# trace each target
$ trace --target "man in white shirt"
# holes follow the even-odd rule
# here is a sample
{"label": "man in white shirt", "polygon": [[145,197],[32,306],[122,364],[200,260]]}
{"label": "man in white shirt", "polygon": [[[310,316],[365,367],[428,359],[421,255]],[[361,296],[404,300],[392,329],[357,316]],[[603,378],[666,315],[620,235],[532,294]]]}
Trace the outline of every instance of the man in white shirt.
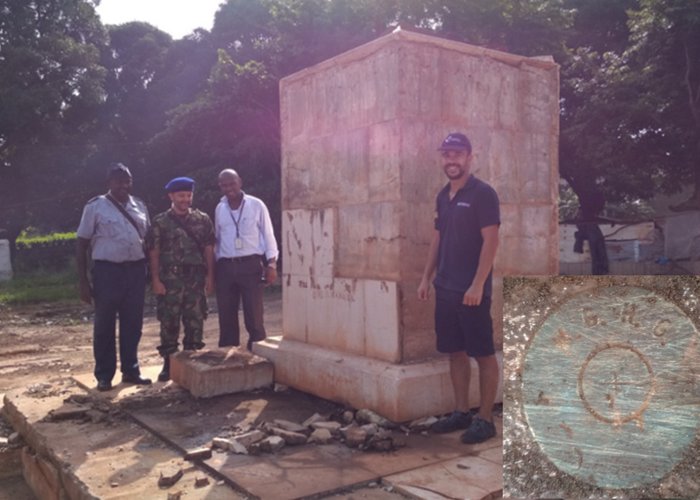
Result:
{"label": "man in white shirt", "polygon": [[265,339],[266,335],[263,323],[263,290],[265,285],[273,284],[277,277],[276,263],[278,256],[278,249],[268,209],[261,200],[242,191],[242,180],[235,170],[225,169],[219,175],[218,182],[223,195],[215,210],[216,256],[215,277],[220,330],[219,347],[240,345],[240,333],[238,319],[238,310],[241,299],[243,304],[244,322],[249,335],[247,346],[252,351],[252,343]]}

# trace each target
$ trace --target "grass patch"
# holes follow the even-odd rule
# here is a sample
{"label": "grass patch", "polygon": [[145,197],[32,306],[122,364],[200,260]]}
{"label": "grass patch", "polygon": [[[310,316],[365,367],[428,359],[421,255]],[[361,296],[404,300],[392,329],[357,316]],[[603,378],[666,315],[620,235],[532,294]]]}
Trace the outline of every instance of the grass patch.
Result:
{"label": "grass patch", "polygon": [[14,276],[12,280],[5,282],[0,282],[0,304],[9,305],[32,304],[46,302],[56,302],[79,301],[77,286],[77,272],[73,267],[59,271],[51,270],[37,270],[19,273]]}

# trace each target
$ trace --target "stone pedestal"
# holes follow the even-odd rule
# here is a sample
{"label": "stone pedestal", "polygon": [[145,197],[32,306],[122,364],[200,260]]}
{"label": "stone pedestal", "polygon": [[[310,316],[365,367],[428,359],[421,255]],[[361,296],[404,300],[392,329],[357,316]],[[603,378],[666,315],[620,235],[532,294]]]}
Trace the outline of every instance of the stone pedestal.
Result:
{"label": "stone pedestal", "polygon": [[170,377],[173,381],[186,389],[195,397],[211,397],[224,394],[229,394],[271,386],[273,382],[273,367],[270,362],[243,349],[233,348],[229,350],[224,349],[196,351],[182,351],[171,355]]}
{"label": "stone pedestal", "polygon": [[[337,393],[323,377],[346,356],[400,375],[407,366],[430,369],[436,362],[432,301],[418,301],[416,292],[432,236],[436,194],[446,182],[436,149],[449,131],[465,131],[475,147],[472,173],[493,185],[501,198],[501,244],[496,262],[492,311],[497,331],[497,344],[501,346],[502,276],[508,274],[558,274],[558,227],[557,220],[558,66],[549,60],[526,58],[400,30],[285,78],[280,82],[282,137],[282,229],[284,304],[284,340],[275,349],[319,348],[332,353],[311,387],[304,377],[295,378],[297,357],[275,356],[276,372],[289,374],[285,383],[316,394]],[[368,399],[364,406],[386,409],[385,417],[396,419],[406,414],[394,404],[401,394],[400,383],[388,385],[381,392],[382,401]],[[438,413],[449,406],[437,401],[424,407],[425,413]],[[370,375],[368,380],[355,380],[357,386],[377,384]]]}
{"label": "stone pedestal", "polygon": [[11,279],[13,274],[12,269],[11,260],[9,240],[4,239],[0,241],[0,281],[7,281]]}

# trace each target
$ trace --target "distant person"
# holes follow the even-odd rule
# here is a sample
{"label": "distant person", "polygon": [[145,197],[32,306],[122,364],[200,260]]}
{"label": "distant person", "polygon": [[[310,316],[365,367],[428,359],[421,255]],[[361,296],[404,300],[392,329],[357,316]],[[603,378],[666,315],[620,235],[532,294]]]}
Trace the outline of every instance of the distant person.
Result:
{"label": "distant person", "polygon": [[223,195],[215,210],[216,251],[216,294],[219,313],[220,336],[219,347],[240,345],[240,334],[238,318],[239,303],[242,299],[244,321],[249,337],[247,344],[248,350],[252,350],[252,343],[265,339],[266,335],[263,322],[263,286],[273,284],[277,277],[277,267],[278,250],[268,209],[261,200],[242,191],[242,180],[234,169],[225,169],[219,175],[218,182]]}
{"label": "distant person", "polygon": [[[146,257],[144,249],[144,238],[149,226],[149,216],[145,205],[141,200],[130,195],[133,184],[132,176],[128,168],[121,164],[115,164],[108,173],[108,193],[91,199],[84,208],[78,229],[77,260],[80,296],[83,301],[89,304],[94,302],[95,310],[93,337],[93,349],[95,361],[95,375],[99,392],[112,389],[112,380],[116,370],[116,318],[119,317],[119,348],[122,377],[122,383],[143,385],[151,383],[150,379],[141,377],[137,354],[138,346],[142,333],[143,313],[146,277]],[[92,259],[92,280],[88,280],[88,253]]]}
{"label": "distant person", "polygon": [[215,241],[212,221],[207,214],[192,208],[195,181],[187,177],[179,177],[171,180],[165,187],[172,205],[168,210],[154,217],[152,225],[147,237],[147,246],[149,251],[153,292],[157,297],[157,316],[160,322],[160,335],[161,343],[158,350],[164,360],[163,368],[158,377],[159,382],[170,380],[170,355],[178,351],[178,340],[181,320],[184,327],[183,350],[198,350],[204,347],[203,336],[203,324],[207,314],[206,295],[214,292],[214,267],[213,250]]}
{"label": "distant person", "polygon": [[[440,433],[466,429],[460,439],[465,443],[478,443],[493,437],[496,433],[492,414],[499,378],[499,371],[494,348],[492,322],[490,311],[492,286],[491,281],[492,268],[498,244],[498,231],[500,222],[498,197],[494,189],[471,174],[472,148],[470,141],[463,133],[452,133],[447,136],[439,149],[442,156],[442,168],[450,182],[437,194],[435,227],[422,279],[417,293],[421,300],[428,300],[431,276],[436,272],[433,283],[436,291],[435,324],[438,351],[449,354],[450,373],[457,409],[446,418],[440,420],[433,425],[433,431]],[[468,398],[470,381],[470,357],[474,357],[479,368],[480,404],[478,412],[470,409]]]}

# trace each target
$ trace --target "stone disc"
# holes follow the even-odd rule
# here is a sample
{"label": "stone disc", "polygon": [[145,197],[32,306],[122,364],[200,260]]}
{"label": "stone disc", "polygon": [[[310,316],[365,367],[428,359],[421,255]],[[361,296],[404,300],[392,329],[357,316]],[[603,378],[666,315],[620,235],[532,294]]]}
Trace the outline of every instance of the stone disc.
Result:
{"label": "stone disc", "polygon": [[604,488],[625,489],[653,483],[668,473],[681,458],[697,433],[700,410],[700,341],[694,324],[677,306],[652,291],[636,287],[612,286],[603,287],[574,296],[549,315],[536,333],[527,350],[523,372],[523,404],[529,426],[543,452],[557,468],[586,482]]}

